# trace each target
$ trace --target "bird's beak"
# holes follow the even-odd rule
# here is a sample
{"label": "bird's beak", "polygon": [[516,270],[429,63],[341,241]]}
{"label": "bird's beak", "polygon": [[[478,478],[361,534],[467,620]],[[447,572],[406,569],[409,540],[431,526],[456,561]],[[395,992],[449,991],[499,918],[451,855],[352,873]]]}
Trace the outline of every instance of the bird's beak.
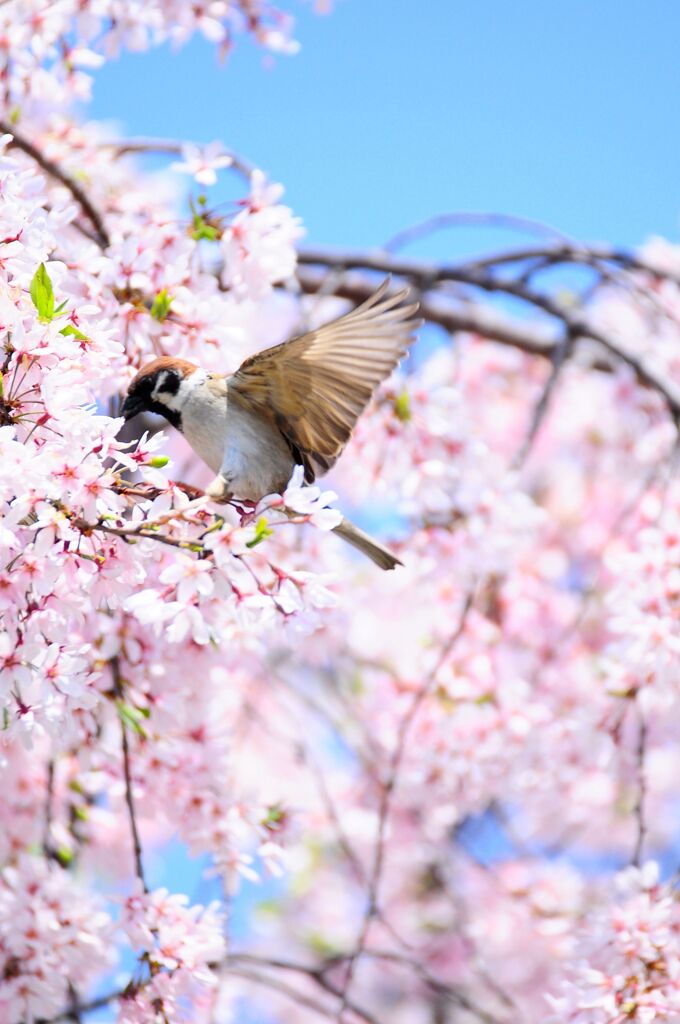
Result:
{"label": "bird's beak", "polygon": [[144,403],[139,397],[128,394],[125,399],[120,411],[120,415],[127,421],[144,410]]}

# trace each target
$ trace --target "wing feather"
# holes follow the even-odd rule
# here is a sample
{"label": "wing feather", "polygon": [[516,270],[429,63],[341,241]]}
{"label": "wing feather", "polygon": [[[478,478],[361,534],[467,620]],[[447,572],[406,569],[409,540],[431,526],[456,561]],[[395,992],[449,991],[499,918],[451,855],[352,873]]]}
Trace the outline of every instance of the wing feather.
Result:
{"label": "wing feather", "polygon": [[393,370],[407,351],[421,322],[413,318],[419,304],[405,302],[409,293],[408,288],[388,295],[389,277],[365,302],[349,313],[332,322],[284,343],[265,350],[246,360],[228,382],[229,399],[270,421],[281,431],[299,462],[305,466],[307,480],[313,480],[315,467],[325,470],[331,467],[348,441],[356,421],[377,387]]}

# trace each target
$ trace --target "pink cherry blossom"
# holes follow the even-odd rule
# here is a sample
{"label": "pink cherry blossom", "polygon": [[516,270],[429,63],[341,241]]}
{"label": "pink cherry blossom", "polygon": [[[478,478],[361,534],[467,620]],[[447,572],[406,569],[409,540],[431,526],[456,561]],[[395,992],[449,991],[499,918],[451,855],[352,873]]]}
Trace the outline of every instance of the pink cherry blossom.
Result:
{"label": "pink cherry blossom", "polygon": [[[7,1024],[87,1015],[98,998],[104,1018],[134,1024],[257,1020],[296,1024],[319,1018],[416,1024],[455,1019],[490,1024],[618,1024],[680,1020],[676,847],[679,787],[680,513],[673,383],[680,378],[680,246],[654,237],[620,264],[596,257],[597,281],[577,306],[581,336],[560,365],[556,330],[526,317],[515,323],[480,289],[398,273],[423,290],[430,337],[377,391],[325,485],[296,468],[283,494],[221,506],[200,495],[211,479],[179,433],[148,419],[135,437],[119,415],[122,395],[140,367],[158,355],[173,355],[225,374],[254,352],[341,314],[378,283],[378,250],[355,272],[341,264],[298,267],[302,221],[284,201],[284,187],[232,157],[226,145],[161,142],[169,166],[152,177],[110,128],[82,119],[95,68],[120,52],[205,37],[224,56],[245,34],[274,54],[295,52],[289,13],[251,0],[13,0],[0,6],[0,85],[11,132],[0,137],[0,718],[0,1016]],[[385,536],[405,565],[391,574],[352,558],[332,531],[345,513]],[[201,195],[188,216],[177,198],[173,168],[208,186],[227,168],[241,199],[215,208]],[[209,864],[206,898],[186,879],[163,888],[176,845]],[[512,261],[488,285],[489,294],[512,273]]]}
{"label": "pink cherry blossom", "polygon": [[113,927],[109,915],[99,909],[92,896],[80,890],[67,873],[59,868],[49,866],[35,857],[23,856],[14,867],[6,867],[0,879],[0,959],[4,979],[0,992],[0,1008],[4,1019],[10,1024],[26,1021],[32,1022],[58,1012],[67,998],[70,978],[84,985],[111,965],[110,942]]}
{"label": "pink cherry blossom", "polygon": [[173,170],[189,174],[200,184],[209,186],[215,184],[217,180],[216,171],[230,166],[233,162],[232,157],[223,152],[220,142],[212,142],[202,149],[193,145],[184,145],[182,151],[183,162],[175,162],[170,166]]}

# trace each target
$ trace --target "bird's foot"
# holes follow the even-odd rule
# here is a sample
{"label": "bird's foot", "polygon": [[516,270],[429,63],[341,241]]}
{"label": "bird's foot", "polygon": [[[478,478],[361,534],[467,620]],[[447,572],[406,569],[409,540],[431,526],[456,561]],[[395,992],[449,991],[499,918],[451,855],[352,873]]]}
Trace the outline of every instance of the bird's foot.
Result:
{"label": "bird's foot", "polygon": [[213,501],[220,503],[229,503],[232,497],[227,481],[220,473],[206,489],[205,494]]}

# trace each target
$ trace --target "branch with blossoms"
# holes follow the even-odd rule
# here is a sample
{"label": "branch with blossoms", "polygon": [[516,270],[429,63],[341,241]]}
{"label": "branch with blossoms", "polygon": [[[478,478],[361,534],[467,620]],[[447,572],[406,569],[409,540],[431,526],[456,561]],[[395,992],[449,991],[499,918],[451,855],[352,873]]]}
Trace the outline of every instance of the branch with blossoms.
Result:
{"label": "branch with blossoms", "polygon": [[[238,526],[203,507],[198,487],[153,482],[154,461],[144,441],[125,462],[110,435],[104,445],[98,436],[83,450],[80,464],[68,456],[50,466],[53,476],[74,493],[68,500],[47,496],[44,503],[32,496],[29,521],[24,506],[18,524],[42,541],[51,536],[77,558],[86,554],[105,572],[107,560],[115,566],[122,548],[166,548],[180,560],[159,565],[156,579],[152,568],[155,556],[148,556],[152,584],[124,597],[124,615],[173,642],[212,643],[233,619],[215,599],[222,577],[237,603],[259,613],[267,603],[284,619],[299,609],[303,578],[264,559],[268,579],[260,577],[250,561],[250,551],[268,539],[269,530],[291,521],[278,513],[292,507],[299,522],[313,518],[317,495],[297,493],[299,479],[282,498],[269,497],[256,510],[242,510]],[[572,312],[519,279],[505,280],[486,269],[432,268],[388,257],[301,253],[298,273],[302,291],[359,302],[371,292],[375,280],[364,275],[387,271],[411,281],[422,295],[426,318],[454,333],[474,333],[553,360],[553,370],[538,393],[522,453],[529,449],[584,336],[627,364],[647,389],[660,392],[674,411],[675,396],[656,370]],[[388,832],[402,762],[410,756],[407,742],[421,709],[432,705],[435,676],[451,661],[470,609],[470,598],[434,672],[426,673],[404,715],[395,719],[396,741],[387,758],[387,773],[372,771],[381,782],[374,847],[362,858],[346,840],[341,819],[336,819],[342,842],[365,888],[366,903],[354,940],[321,967],[305,970],[312,983],[336,998],[329,1006],[249,965],[230,970],[246,982],[270,987],[292,1001],[340,1019],[351,1015],[369,1022],[379,1018],[353,995],[358,967],[374,960],[407,966],[423,985],[437,1007],[442,1000],[486,1022],[506,1019],[457,985],[441,980],[428,964],[428,956],[414,954],[378,898],[388,857]],[[58,417],[41,379],[53,351],[65,362],[74,358],[74,347],[89,353],[96,335],[74,305],[66,333],[44,295],[34,302],[40,318],[40,343],[31,348],[16,329],[7,348],[6,426],[20,430],[20,444],[44,450],[44,432]],[[218,961],[198,960],[190,947],[169,953],[160,941],[158,925],[139,922],[157,918],[157,891],[136,896],[130,906],[130,937],[143,972],[120,994],[121,1004],[142,1015],[158,1003],[169,1013],[176,1000],[192,996],[188,976],[209,988]],[[110,284],[111,311],[125,325],[126,355],[133,364],[143,357],[134,348],[134,325],[140,322],[159,333],[159,345],[168,345],[166,330],[186,339],[195,328],[186,305],[167,288],[135,247],[128,244],[120,256],[121,278]],[[218,271],[223,301],[283,283],[278,271],[263,279],[256,264],[241,251],[243,237],[259,238],[262,208],[277,202],[279,194],[258,177],[252,198],[233,220],[219,216],[202,202],[182,230],[189,243],[226,243],[228,260]],[[412,450],[434,453],[452,469],[462,442],[446,434],[443,450],[435,448],[441,429],[426,431],[419,425],[428,415],[422,398],[386,391],[375,410],[412,435]],[[452,482],[447,503],[419,508],[419,521],[433,544],[440,530],[471,538],[476,515],[493,537],[494,502],[485,497],[478,508],[458,499]],[[566,331],[562,339],[544,328],[533,331],[446,289],[449,282],[467,289],[514,295],[560,322]],[[135,696],[118,723],[122,731],[122,778],[138,875],[145,886],[131,764],[136,718],[141,712]],[[54,649],[40,661],[21,658],[17,671],[45,670],[60,688],[72,685],[73,667]],[[501,623],[502,576],[479,602],[489,622]],[[639,798],[637,860],[644,837],[644,744],[638,748]],[[20,680],[13,692],[21,720],[28,720],[35,707]],[[384,929],[393,945],[377,955],[369,938],[375,926]],[[127,470],[141,470],[142,481],[131,482],[109,462],[104,471],[99,459],[118,459]],[[587,368],[616,370],[609,357],[597,352]],[[200,943],[214,943],[217,926],[207,916]],[[493,1003],[513,1000],[488,981]],[[192,918],[180,912],[175,926],[190,933]],[[207,160],[198,158],[187,170],[205,176]],[[20,629],[28,636],[33,604],[31,598]],[[479,456],[471,452],[467,473],[478,472]],[[23,406],[34,401],[46,411],[29,415]],[[104,555],[104,538],[122,542]],[[606,288],[618,286],[614,273],[607,272]],[[134,754],[134,764],[146,756],[143,745]],[[329,981],[330,961],[340,980]],[[15,671],[16,658],[5,662],[7,670]],[[13,960],[8,974],[21,976]],[[83,490],[90,496],[88,505],[79,501]],[[280,223],[295,230],[287,214]],[[128,572],[136,561],[120,561]],[[622,279],[619,286],[629,294],[630,285]],[[20,244],[18,232],[6,244]],[[498,521],[514,519],[506,510]]]}
{"label": "branch with blossoms", "polygon": [[[471,260],[458,264],[429,264],[395,257],[390,253],[358,253],[316,249],[300,251],[299,262],[304,267],[326,267],[331,272],[361,270],[384,273],[410,281],[423,298],[421,310],[425,319],[444,327],[450,332],[467,331],[561,362],[563,345],[558,336],[550,339],[539,329],[522,327],[509,320],[497,319],[483,309],[479,314],[464,293],[455,304],[436,304],[445,284],[463,285],[468,291],[511,296],[558,322],[571,340],[570,350],[579,339],[596,343],[608,355],[630,367],[640,382],[662,396],[674,420],[680,418],[680,390],[670,376],[659,371],[648,358],[629,348],[588,321],[585,296],[570,296],[565,302],[533,286],[532,282],[542,271],[561,265],[587,266],[607,283],[632,291],[640,303],[670,319],[676,315],[668,310],[657,310],[653,302],[654,286],[664,282],[678,283],[676,274],[623,251],[600,247],[548,245],[541,249],[513,250],[480,260]],[[360,297],[372,287],[369,283],[344,284],[341,280],[336,287],[331,283],[328,292]],[[302,274],[300,282],[304,290],[314,292],[325,289],[322,281]],[[515,276],[501,276],[495,271],[510,263],[519,267]],[[430,294],[435,298],[435,307],[429,305]],[[638,277],[630,277],[629,270],[635,271]],[[601,368],[601,356],[594,367]]]}
{"label": "branch with blossoms", "polygon": [[[605,352],[591,360],[595,369],[611,369],[607,356],[630,366],[641,384],[660,393],[675,421],[680,415],[680,389],[646,357],[595,327],[579,309],[587,312],[594,290],[607,284],[631,293],[641,303],[665,318],[675,315],[655,299],[655,290],[665,282],[678,284],[678,275],[635,254],[613,247],[580,245],[563,239],[509,250],[456,264],[427,264],[394,256],[395,250],[434,230],[469,223],[469,215],[452,214],[415,226],[389,241],[383,254],[311,249],[299,251],[298,286],[305,292],[346,297],[358,304],[370,295],[375,286],[371,280],[347,280],[347,271],[362,270],[392,275],[410,282],[418,292],[423,318],[444,328],[450,333],[471,332],[553,360],[554,379],[535,407],[535,434],[564,361],[570,358],[579,339],[594,342]],[[192,175],[200,185],[214,184],[218,170],[233,166],[246,178],[258,173],[250,163],[217,143],[203,150],[192,144],[153,139],[115,143],[116,154],[153,152],[184,156],[184,161],[173,166]],[[462,285],[468,290],[513,297],[560,323],[570,343],[566,344],[547,330],[514,322],[470,301],[470,296],[459,294],[453,304],[442,290],[448,284]],[[12,142],[69,189],[91,222],[100,245],[106,249],[109,239],[103,216],[80,184],[46,156],[31,142],[16,133]],[[560,266],[586,267],[595,277],[580,296],[570,295],[566,302],[532,284],[542,273]],[[228,238],[234,228],[204,205],[194,216],[188,232],[209,240]],[[136,300],[151,311],[154,299],[140,292]],[[234,287],[223,267],[219,273],[224,288]],[[331,276],[324,278],[305,268],[325,267]],[[0,129],[11,136],[11,125],[0,121]],[[498,218],[478,216],[478,220],[495,224]],[[497,273],[507,267],[517,270],[513,275]],[[124,290],[119,296],[124,302],[129,293]]]}
{"label": "branch with blossoms", "polygon": [[[87,98],[88,70],[117,50],[204,35],[223,53],[244,32],[273,52],[292,51],[288,19],[264,3],[0,2],[0,85],[4,100],[0,157],[0,722],[0,1018],[14,1024],[75,1019],[109,1005],[121,1024],[211,1023],[229,1014],[299,1024],[318,1017],[355,1024],[474,1021],[491,1024],[665,1019],[678,1014],[678,901],[648,857],[674,863],[680,753],[673,725],[678,716],[680,493],[677,480],[680,355],[680,253],[658,238],[633,251],[583,244],[525,218],[467,212],[436,215],[365,252],[303,245],[302,225],[276,184],[226,143],[120,138],[74,118],[69,104]],[[202,471],[175,432],[132,435],[116,415],[131,378],[150,358],[171,354],[224,374],[264,347],[361,304],[386,275],[416,292],[426,324],[422,340],[361,418],[333,477],[345,508],[395,536],[405,565],[393,574],[377,574],[327,537],[339,518],[328,493],[305,487],[297,470],[284,493],[250,505],[208,503]],[[403,250],[432,233],[471,225],[513,231],[521,243],[455,260],[410,260]],[[217,880],[203,905],[163,888],[169,840],[208,862]],[[168,172],[190,182],[187,208],[178,209],[145,171],[145,154],[168,157]],[[210,189],[224,176],[231,200],[215,202]]]}
{"label": "branch with blossoms", "polygon": [[472,591],[465,598],[458,623],[451,636],[445,642],[432,667],[416,690],[398,726],[396,741],[390,758],[388,773],[381,786],[374,854],[367,885],[366,908],[353,953],[347,960],[347,969],[342,990],[342,1000],[337,1020],[341,1023],[348,1005],[349,994],[356,966],[364,952],[372,922],[379,913],[380,907],[379,898],[385,855],[385,837],[393,794],[398,782],[406,745],[412,725],[423,702],[434,684],[439,671],[451,653],[464,630],[473,601]]}
{"label": "branch with blossoms", "polygon": [[[298,255],[298,284],[305,292],[349,298],[357,305],[373,293],[374,281],[347,279],[347,272],[358,269],[392,275],[413,283],[420,297],[422,318],[445,328],[449,333],[470,332],[561,362],[565,346],[548,331],[513,322],[483,307],[478,308],[463,294],[453,304],[446,300],[440,288],[450,282],[483,292],[512,296],[561,323],[574,345],[580,338],[594,342],[613,358],[629,365],[642,384],[660,393],[674,418],[680,417],[680,390],[647,360],[592,325],[573,309],[585,304],[585,296],[570,296],[566,303],[531,285],[536,277],[558,266],[581,266],[591,270],[599,284],[610,284],[631,292],[642,303],[667,317],[674,315],[655,302],[654,290],[664,283],[679,284],[677,273],[622,249],[573,243],[565,240],[509,250],[456,264],[430,264],[394,257],[394,250],[434,230],[469,223],[470,216],[454,213],[405,231],[387,244],[385,253],[363,253],[303,248]],[[233,165],[246,179],[256,172],[251,163],[218,144],[206,149],[172,140],[148,139],[111,144],[119,156],[131,153],[158,153],[184,156],[184,162],[173,166],[192,175],[200,185],[213,185],[218,170]],[[12,142],[70,190],[96,231],[96,240],[105,248],[109,243],[103,217],[81,185],[44,154],[35,145],[15,132]],[[224,220],[205,208],[195,217],[208,238],[219,240],[225,232]],[[305,270],[324,266],[334,276],[326,279]],[[499,276],[498,269],[509,266],[518,268],[515,276]],[[600,357],[593,361],[595,368],[608,369],[612,366]],[[12,125],[0,121],[0,130],[12,136]],[[141,302],[151,309],[154,297],[140,295]],[[478,220],[496,224],[495,216],[477,216]]]}

